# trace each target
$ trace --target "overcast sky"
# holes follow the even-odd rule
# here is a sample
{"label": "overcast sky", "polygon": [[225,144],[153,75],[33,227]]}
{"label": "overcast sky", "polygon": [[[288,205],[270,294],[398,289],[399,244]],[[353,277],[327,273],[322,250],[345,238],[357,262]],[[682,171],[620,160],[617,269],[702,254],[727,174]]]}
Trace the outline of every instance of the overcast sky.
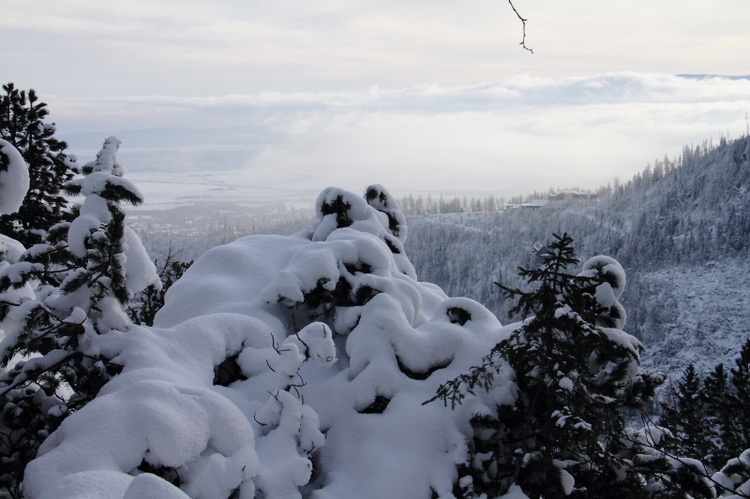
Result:
{"label": "overcast sky", "polygon": [[[0,20],[0,76],[22,88],[34,88],[48,102],[60,134],[85,155],[107,135],[115,133],[123,139],[121,158],[131,160],[134,171],[174,169],[187,162],[194,169],[232,170],[250,182],[257,179],[279,184],[304,177],[306,186],[317,190],[337,181],[354,190],[374,181],[401,192],[468,190],[507,194],[558,186],[596,187],[617,176],[624,180],[658,156],[678,154],[682,145],[745,133],[750,102],[750,80],[699,80],[674,77],[679,74],[750,75],[746,54],[750,48],[750,2],[743,0],[688,2],[684,0],[515,0],[519,12],[528,19],[526,41],[534,55],[520,48],[522,25],[505,0],[323,0],[220,0],[103,2],[84,0],[5,2]],[[177,128],[200,129],[200,134],[165,130]],[[162,129],[138,134],[133,129]]]}

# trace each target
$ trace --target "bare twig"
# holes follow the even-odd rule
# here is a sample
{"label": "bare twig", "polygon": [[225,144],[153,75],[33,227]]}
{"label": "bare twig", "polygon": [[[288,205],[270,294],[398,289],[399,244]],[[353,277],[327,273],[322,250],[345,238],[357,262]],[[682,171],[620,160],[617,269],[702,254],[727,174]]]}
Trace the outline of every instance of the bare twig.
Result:
{"label": "bare twig", "polygon": [[534,50],[526,45],[526,26],[527,18],[522,17],[514,5],[512,0],[508,0],[511,7],[518,18],[522,23],[522,30],[523,32],[522,41],[519,43],[523,49],[528,51],[533,54]]}
{"label": "bare twig", "polygon": [[258,420],[255,413],[253,415],[253,420],[254,418],[255,422],[261,426],[268,426],[268,424],[267,423],[263,423]]}

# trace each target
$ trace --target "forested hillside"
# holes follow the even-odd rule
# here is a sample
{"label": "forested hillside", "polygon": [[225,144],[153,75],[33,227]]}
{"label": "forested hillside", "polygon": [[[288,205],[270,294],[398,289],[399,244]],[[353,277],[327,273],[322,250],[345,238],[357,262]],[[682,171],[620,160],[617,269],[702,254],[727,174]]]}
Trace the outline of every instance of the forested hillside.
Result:
{"label": "forested hillside", "polygon": [[552,233],[571,233],[581,259],[598,253],[617,257],[628,273],[629,282],[622,300],[629,313],[627,330],[641,339],[647,348],[643,364],[677,374],[691,361],[704,373],[719,362],[730,363],[747,336],[750,317],[750,268],[749,256],[750,212],[747,193],[750,186],[750,140],[747,136],[734,140],[685,148],[679,158],[658,160],[628,182],[601,189],[599,199],[550,201],[546,205],[479,212],[447,213],[411,217],[407,250],[421,279],[439,284],[451,296],[468,296],[484,304],[506,322],[512,304],[504,300],[496,281],[512,286],[521,286],[516,270],[518,266],[528,266],[536,262],[535,243],[547,244]]}

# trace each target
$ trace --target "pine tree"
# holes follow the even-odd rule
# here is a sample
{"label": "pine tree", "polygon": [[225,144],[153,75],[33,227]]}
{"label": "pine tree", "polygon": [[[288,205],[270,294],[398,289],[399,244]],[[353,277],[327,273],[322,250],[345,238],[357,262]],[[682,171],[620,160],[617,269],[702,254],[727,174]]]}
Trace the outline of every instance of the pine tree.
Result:
{"label": "pine tree", "polygon": [[30,187],[20,209],[15,214],[0,216],[0,233],[18,240],[27,247],[42,241],[45,229],[58,222],[69,219],[70,212],[67,201],[61,192],[65,183],[71,179],[76,168],[75,159],[66,154],[67,143],[54,138],[55,126],[44,121],[49,114],[46,103],[40,101],[34,90],[25,91],[16,89],[13,83],[3,85],[4,95],[0,95],[0,136],[18,149],[29,167]]}
{"label": "pine tree", "polygon": [[714,369],[704,380],[704,389],[702,395],[705,405],[706,421],[701,424],[714,436],[713,452],[707,460],[713,470],[719,469],[731,458],[735,456],[740,444],[735,442],[737,433],[735,415],[732,406],[728,373],[721,362]]}
{"label": "pine tree", "polygon": [[[130,323],[124,311],[133,293],[153,282],[154,271],[137,236],[125,224],[125,216],[120,207],[121,202],[140,203],[142,198],[136,187],[122,178],[122,170],[114,157],[120,141],[110,137],[95,160],[84,167],[85,177],[68,182],[65,187],[69,192],[86,196],[73,221],[57,223],[46,231],[46,240],[26,252],[20,261],[7,267],[0,275],[0,293],[36,283],[35,297],[16,304],[5,312],[15,325],[0,344],[0,367],[8,369],[0,375],[0,454],[4,468],[0,480],[0,494],[21,498],[24,467],[35,456],[40,444],[69,415],[91,401],[106,382],[119,372],[119,366],[96,351],[89,351],[87,338],[115,329],[126,330]],[[127,266],[136,270],[139,275],[128,276]]]}

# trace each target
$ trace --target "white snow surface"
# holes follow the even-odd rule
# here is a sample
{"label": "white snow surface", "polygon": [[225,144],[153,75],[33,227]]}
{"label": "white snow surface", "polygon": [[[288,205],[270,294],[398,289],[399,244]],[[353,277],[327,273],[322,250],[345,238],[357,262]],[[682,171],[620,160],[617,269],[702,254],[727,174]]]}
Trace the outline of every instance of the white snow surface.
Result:
{"label": "white snow surface", "polygon": [[29,177],[28,168],[23,158],[18,150],[7,141],[0,139],[0,215],[3,215],[15,213],[20,207],[29,188]]}
{"label": "white snow surface", "polygon": [[670,374],[670,379],[676,382],[688,364],[693,364],[699,373],[707,374],[721,361],[727,368],[734,367],[741,346],[747,338],[746,334],[738,336],[738,331],[746,331],[750,315],[750,296],[747,292],[747,283],[750,278],[750,265],[743,259],[721,261],[710,261],[701,266],[679,267],[647,273],[641,278],[649,290],[648,299],[657,307],[670,314],[661,328],[662,337],[648,344],[646,354],[642,357],[644,370],[660,369]]}
{"label": "white snow surface", "polygon": [[[7,276],[11,279],[11,282],[18,282],[18,278],[11,265],[16,264],[21,256],[25,251],[24,246],[16,240],[0,234],[0,277]],[[18,304],[28,299],[34,299],[34,292],[30,284],[26,284],[19,288],[12,288],[0,294],[0,302]],[[0,345],[6,334],[16,323],[15,311],[11,310],[7,317],[0,321]]]}
{"label": "white snow surface", "polygon": [[[437,286],[419,282],[401,244],[407,227],[396,236],[389,223],[400,215],[382,211],[399,209],[379,195],[371,205],[361,197],[338,189],[328,189],[318,198],[319,222],[311,231],[291,236],[249,236],[206,252],[170,290],[153,328],[137,327],[87,338],[88,353],[105,353],[124,366],[122,373],[109,382],[95,400],[65,420],[26,469],[25,492],[28,498],[93,497],[177,497],[220,498],[237,491],[240,498],[370,498],[399,497],[410,498],[451,497],[458,463],[466,462],[471,415],[495,411],[498,402],[513,403],[508,374],[497,375],[497,389],[468,397],[455,411],[439,402],[422,404],[434,396],[439,385],[474,366],[516,326],[503,327],[483,305],[465,298],[448,298]],[[345,212],[323,214],[323,206],[340,199]],[[166,478],[179,476],[179,486],[155,475],[161,469]],[[333,291],[349,300],[327,301]],[[524,497],[515,488],[506,497]],[[234,373],[221,381],[223,372]]]}

